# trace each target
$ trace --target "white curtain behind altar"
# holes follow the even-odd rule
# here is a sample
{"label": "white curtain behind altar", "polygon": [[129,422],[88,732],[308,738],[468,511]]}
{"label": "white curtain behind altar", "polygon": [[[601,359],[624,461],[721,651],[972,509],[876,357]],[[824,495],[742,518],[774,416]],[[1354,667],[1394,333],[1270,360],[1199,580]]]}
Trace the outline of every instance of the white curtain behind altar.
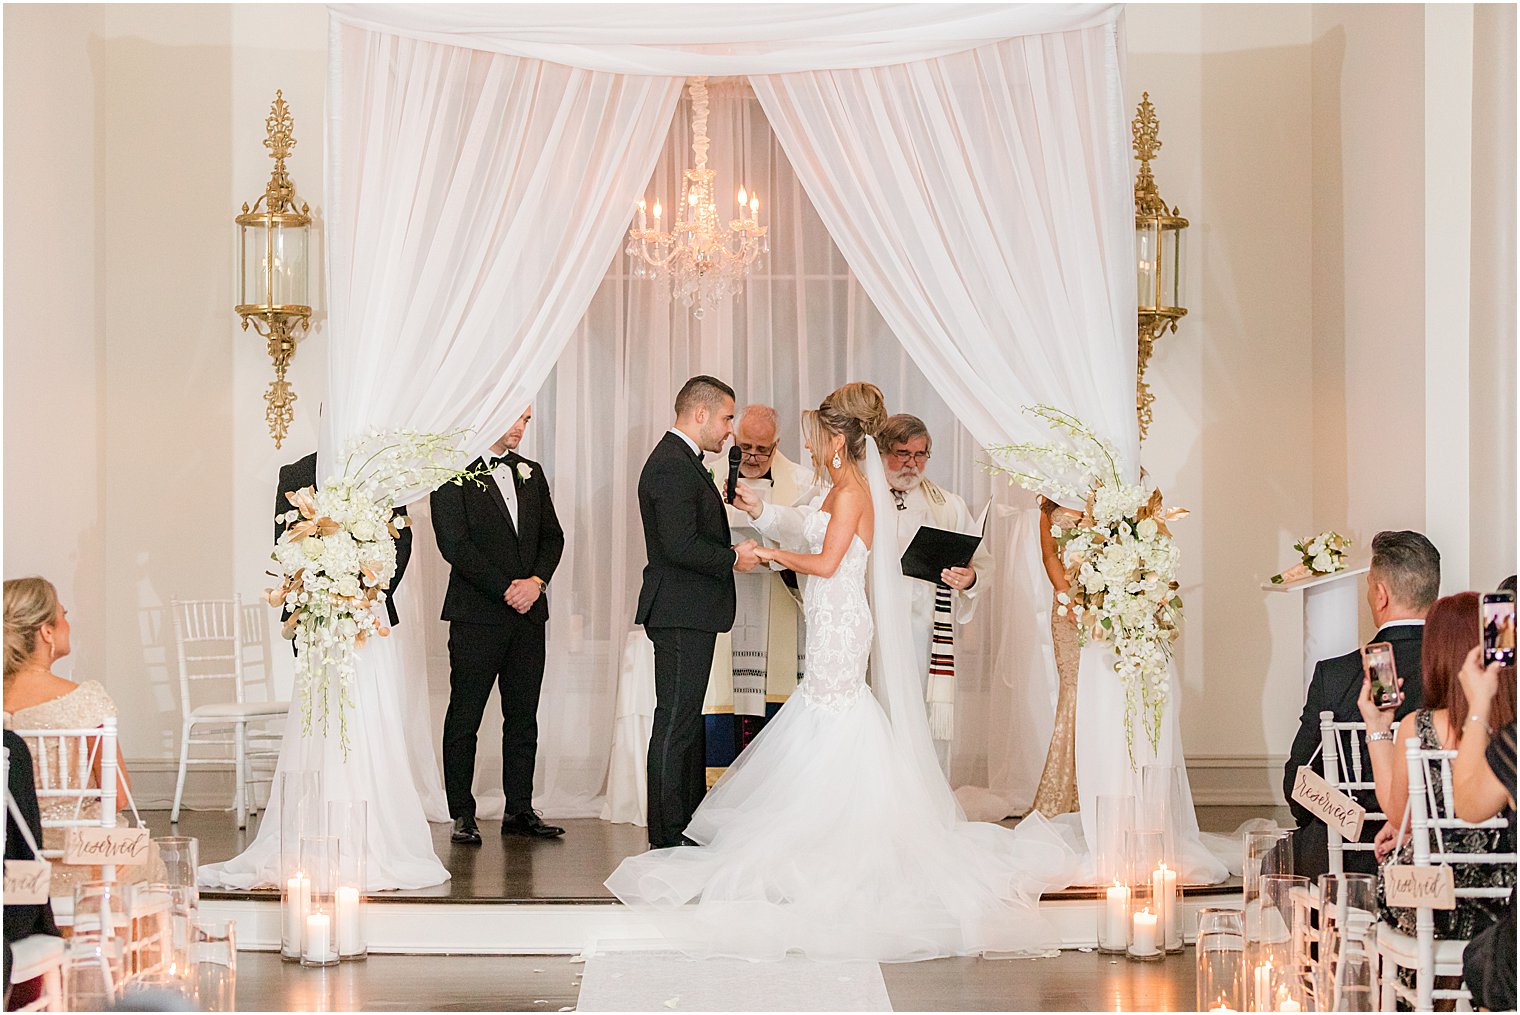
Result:
{"label": "white curtain behind altar", "polygon": [[[536,402],[523,453],[544,463],[567,539],[566,553],[550,589],[549,659],[539,713],[540,741],[534,804],[553,817],[594,816],[601,811],[624,640],[630,631],[645,550],[636,505],[636,482],[645,455],[670,424],[675,393],[692,374],[709,372],[734,384],[740,403],[773,404],[780,414],[782,451],[804,462],[798,415],[846,380],[867,378],[883,388],[889,408],[925,418],[935,438],[930,477],[965,497],[975,513],[995,490],[1003,503],[1024,506],[993,512],[988,546],[1000,557],[976,619],[960,631],[955,783],[993,789],[1005,814],[1026,810],[1039,779],[1054,713],[1055,675],[1049,654],[1048,582],[1039,566],[1034,512],[1026,495],[986,476],[979,446],[904,350],[854,277],[798,180],[754,95],[742,80],[711,85],[710,154],[721,194],[734,194],[741,182],[761,196],[773,247],[740,296],[698,320],[652,282],[629,280],[627,256],[617,256]],[[449,575],[424,521],[418,531],[402,597],[410,618],[417,603],[426,604],[425,632],[435,751],[448,698],[447,625],[436,618]],[[499,708],[493,695],[480,741],[476,787],[482,817],[497,817],[501,809]],[[647,193],[671,204],[690,158],[689,122],[683,97]]]}

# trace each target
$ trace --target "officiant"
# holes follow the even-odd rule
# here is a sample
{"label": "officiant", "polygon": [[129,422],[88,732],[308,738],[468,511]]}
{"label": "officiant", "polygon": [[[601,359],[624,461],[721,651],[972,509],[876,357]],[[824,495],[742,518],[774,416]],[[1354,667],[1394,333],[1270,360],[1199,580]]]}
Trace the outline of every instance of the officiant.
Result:
{"label": "officiant", "polygon": [[[804,636],[796,574],[757,568],[747,573],[736,573],[736,618],[731,634],[719,634],[703,709],[707,738],[707,765],[710,777],[729,765],[757,734],[795,688],[802,671]],[[753,403],[742,410],[736,423],[734,441],[741,453],[738,476],[766,502],[792,506],[813,486],[812,470],[791,461],[779,449],[779,420],[774,407]],[[733,541],[759,537],[749,516],[731,506],[727,508]],[[729,461],[722,457],[713,469],[719,489],[726,489]]]}
{"label": "officiant", "polygon": [[[971,620],[980,588],[990,569],[991,557],[984,544],[979,545],[968,566],[943,569],[938,584],[904,576],[909,589],[912,629],[929,715],[931,732],[942,767],[948,765],[948,745],[954,733],[955,653],[955,626]],[[877,436],[887,481],[898,516],[899,555],[905,551],[923,525],[967,534],[977,534],[976,522],[962,497],[933,483],[924,474],[932,452],[932,438],[924,421],[912,414],[892,415]]]}

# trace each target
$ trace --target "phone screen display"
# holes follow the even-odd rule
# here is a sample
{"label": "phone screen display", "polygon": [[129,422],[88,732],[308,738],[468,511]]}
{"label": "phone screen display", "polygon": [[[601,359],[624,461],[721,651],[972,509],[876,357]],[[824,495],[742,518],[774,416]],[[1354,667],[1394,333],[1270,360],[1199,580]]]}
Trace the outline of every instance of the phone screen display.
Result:
{"label": "phone screen display", "polygon": [[1514,666],[1516,658],[1516,605],[1513,596],[1508,593],[1489,593],[1482,597],[1481,627],[1483,650],[1483,661],[1485,666],[1495,662],[1505,666]]}
{"label": "phone screen display", "polygon": [[1392,710],[1402,702],[1401,682],[1397,674],[1392,644],[1386,643],[1370,643],[1361,649],[1364,669],[1370,680],[1370,690],[1372,701],[1379,710]]}

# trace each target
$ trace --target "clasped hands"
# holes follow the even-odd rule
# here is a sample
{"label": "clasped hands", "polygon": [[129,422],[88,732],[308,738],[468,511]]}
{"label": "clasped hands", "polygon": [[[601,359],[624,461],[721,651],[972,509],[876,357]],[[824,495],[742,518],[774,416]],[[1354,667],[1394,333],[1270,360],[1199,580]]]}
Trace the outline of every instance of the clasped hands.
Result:
{"label": "clasped hands", "polygon": [[542,593],[542,589],[539,583],[530,577],[512,581],[503,597],[506,603],[520,614],[525,614],[537,601]]}

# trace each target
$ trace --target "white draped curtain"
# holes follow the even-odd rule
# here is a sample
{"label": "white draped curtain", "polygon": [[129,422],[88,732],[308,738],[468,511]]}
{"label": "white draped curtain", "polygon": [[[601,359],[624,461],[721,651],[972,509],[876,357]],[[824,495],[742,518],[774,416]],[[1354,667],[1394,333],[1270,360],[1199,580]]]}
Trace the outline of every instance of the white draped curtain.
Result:
{"label": "white draped curtain", "polygon": [[[932,388],[979,442],[1041,436],[1015,409],[1026,400],[1059,403],[1109,433],[1135,473],[1133,284],[1128,265],[1130,220],[1116,7],[1097,5],[723,5],[340,5],[334,9],[328,125],[329,395],[319,449],[319,477],[343,443],[370,428],[474,429],[467,450],[481,451],[538,392],[580,325],[656,161],[684,75],[748,75],[804,188],[864,290]],[[609,514],[627,510],[613,494],[616,464],[645,446],[628,433],[613,446],[575,455],[574,470],[609,483]],[[358,681],[388,688],[401,684],[404,647],[361,655]],[[650,380],[667,354],[666,378],[717,354],[688,343],[650,344]],[[545,723],[545,735],[596,735],[610,717],[568,714]],[[332,745],[296,738],[285,753],[330,770],[341,764]],[[393,717],[361,714],[364,735],[406,742]],[[577,800],[596,766],[587,766],[544,792]],[[380,795],[394,788],[348,770],[343,793]],[[596,585],[617,598],[637,577],[606,561],[611,572]],[[555,443],[573,447],[574,410],[556,406]],[[631,376],[617,380],[626,399],[655,398]],[[804,402],[820,396],[789,377],[776,385]]]}

